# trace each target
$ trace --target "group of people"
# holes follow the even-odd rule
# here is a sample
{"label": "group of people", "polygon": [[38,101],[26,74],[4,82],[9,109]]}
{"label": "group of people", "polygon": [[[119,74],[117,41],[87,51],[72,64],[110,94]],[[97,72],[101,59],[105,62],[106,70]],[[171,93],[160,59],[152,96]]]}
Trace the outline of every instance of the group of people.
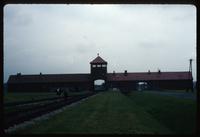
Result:
{"label": "group of people", "polygon": [[68,96],[68,93],[66,89],[58,88],[56,90],[57,95],[61,96],[65,98],[69,97]]}

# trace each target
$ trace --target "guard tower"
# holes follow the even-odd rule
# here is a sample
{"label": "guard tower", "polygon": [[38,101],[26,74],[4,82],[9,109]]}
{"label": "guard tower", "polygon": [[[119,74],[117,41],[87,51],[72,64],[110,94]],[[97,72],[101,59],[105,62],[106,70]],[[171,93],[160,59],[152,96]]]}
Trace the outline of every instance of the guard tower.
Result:
{"label": "guard tower", "polygon": [[[107,62],[100,57],[98,53],[97,56],[94,60],[90,62],[91,70],[91,80],[93,84],[95,82],[93,81],[100,79],[105,80],[105,84],[107,80]],[[94,88],[94,85],[93,86]]]}

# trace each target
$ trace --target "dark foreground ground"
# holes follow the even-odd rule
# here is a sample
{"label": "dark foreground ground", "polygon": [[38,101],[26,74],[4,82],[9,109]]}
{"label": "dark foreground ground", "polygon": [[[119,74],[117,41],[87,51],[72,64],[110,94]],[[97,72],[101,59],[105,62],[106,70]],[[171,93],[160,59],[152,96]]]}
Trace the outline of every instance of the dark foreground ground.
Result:
{"label": "dark foreground ground", "polygon": [[[93,97],[86,100],[80,104],[68,108],[64,111],[46,120],[41,121],[34,124],[18,130],[12,133],[29,134],[72,134],[194,134],[196,130],[196,102],[195,100],[182,97],[175,97],[179,94],[170,95],[173,93],[159,93],[156,91],[132,92],[127,95],[125,95],[118,91],[108,91],[106,92],[102,92]],[[181,93],[180,96],[184,96]]]}

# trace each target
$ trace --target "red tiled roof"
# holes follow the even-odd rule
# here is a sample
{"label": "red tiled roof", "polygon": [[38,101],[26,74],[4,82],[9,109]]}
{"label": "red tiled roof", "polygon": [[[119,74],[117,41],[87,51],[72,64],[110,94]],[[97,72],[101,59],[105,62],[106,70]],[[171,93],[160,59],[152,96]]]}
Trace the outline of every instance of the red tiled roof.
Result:
{"label": "red tiled roof", "polygon": [[95,63],[93,64],[97,63],[101,63],[106,64],[108,63],[104,60],[99,56],[97,57],[92,61],[89,63],[91,64]]}
{"label": "red tiled roof", "polygon": [[[41,75],[21,75],[19,76],[15,75],[11,75],[9,78],[8,83],[51,83],[78,82],[90,82],[90,74],[43,74]],[[108,73],[107,76],[107,81],[138,81],[157,80],[192,80],[192,76],[191,73],[187,72],[161,72],[160,74],[157,72],[151,72],[149,75],[148,72],[144,72],[142,73],[127,73],[127,76],[124,75],[124,73],[115,73],[115,75],[112,74],[114,73]]]}
{"label": "red tiled roof", "polygon": [[11,75],[9,78],[8,83],[51,83],[68,82],[88,82],[90,79],[90,74],[45,74],[47,75],[44,74],[40,75],[21,75],[19,76],[15,75]]}
{"label": "red tiled roof", "polygon": [[137,81],[154,80],[186,80],[190,79],[191,81],[192,77],[191,73],[187,72],[161,72],[160,74],[157,72],[151,72],[149,75],[147,71],[146,73],[142,72],[144,73],[128,73],[126,77],[124,74],[125,73],[115,73],[115,75],[112,74],[114,73],[108,73],[107,76],[107,80],[110,81]]}

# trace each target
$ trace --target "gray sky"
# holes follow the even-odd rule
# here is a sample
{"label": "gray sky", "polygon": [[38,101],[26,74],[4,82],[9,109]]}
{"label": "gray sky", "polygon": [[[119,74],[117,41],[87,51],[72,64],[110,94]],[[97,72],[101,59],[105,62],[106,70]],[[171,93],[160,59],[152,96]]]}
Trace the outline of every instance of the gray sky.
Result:
{"label": "gray sky", "polygon": [[193,76],[196,81],[196,8],[191,5],[18,5],[11,4],[4,7],[4,83],[8,80],[9,75],[20,72],[23,74],[38,74],[41,72],[45,74],[80,73],[90,73],[90,67],[89,62],[97,56],[97,53],[108,62],[108,72],[116,71],[117,72],[122,72],[126,70],[129,72],[138,72],[157,71],[159,67],[163,71],[189,71],[189,58],[193,58]]}

